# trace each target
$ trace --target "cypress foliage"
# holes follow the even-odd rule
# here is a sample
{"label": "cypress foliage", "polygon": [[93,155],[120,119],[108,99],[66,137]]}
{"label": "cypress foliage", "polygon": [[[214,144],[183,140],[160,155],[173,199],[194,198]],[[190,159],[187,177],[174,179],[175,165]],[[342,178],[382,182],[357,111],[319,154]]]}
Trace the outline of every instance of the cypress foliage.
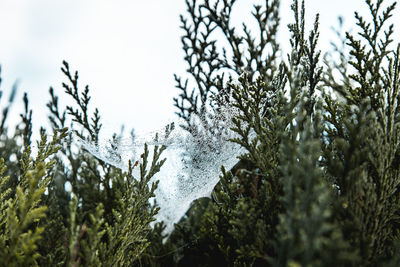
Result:
{"label": "cypress foliage", "polygon": [[397,232],[397,212],[398,206],[397,193],[399,181],[397,160],[398,136],[397,106],[399,81],[399,44],[395,51],[389,49],[393,32],[393,24],[385,29],[385,22],[390,18],[395,7],[395,3],[383,9],[382,5],[383,1],[372,2],[366,1],[371,11],[372,22],[368,23],[365,19],[356,13],[361,39],[347,33],[347,41],[350,48],[350,56],[349,64],[353,67],[354,72],[347,74],[350,78],[350,84],[339,84],[340,92],[344,98],[343,102],[334,101],[329,96],[325,97],[326,109],[327,113],[325,117],[329,125],[327,132],[328,143],[324,149],[326,170],[334,177],[334,182],[338,187],[340,191],[337,204],[342,203],[342,208],[338,208],[338,220],[342,225],[345,234],[352,244],[360,249],[363,264],[377,264],[380,258],[386,258],[393,253],[393,241],[398,239]]}
{"label": "cypress foliage", "polygon": [[[1,223],[2,228],[1,239],[1,251],[2,265],[7,266],[37,265],[37,259],[40,255],[37,250],[40,239],[42,234],[45,229],[39,225],[40,221],[46,216],[47,207],[40,203],[51,177],[48,172],[53,166],[56,161],[47,160],[50,156],[56,153],[60,148],[57,144],[61,138],[65,137],[66,133],[66,128],[59,133],[56,131],[51,142],[47,142],[47,136],[42,133],[38,154],[34,160],[31,156],[30,146],[27,146],[21,161],[21,175],[18,179],[18,184],[15,191],[15,194],[11,194],[11,189],[4,186],[10,177],[2,177],[2,193],[1,197],[2,204],[1,208],[2,210]],[[4,160],[1,160],[2,175],[6,167],[4,167]]]}
{"label": "cypress foliage", "polygon": [[[41,128],[41,140],[37,145],[38,151],[36,157],[31,154],[32,113],[29,109],[28,98],[24,94],[25,113],[21,114],[22,122],[16,126],[15,135],[8,138],[6,124],[2,124],[1,155],[8,156],[8,161],[0,160],[1,169],[0,244],[0,266],[130,266],[139,260],[140,256],[149,244],[147,237],[151,229],[150,225],[159,209],[148,201],[153,195],[158,183],[150,183],[150,179],[159,171],[165,160],[160,158],[165,147],[155,147],[152,156],[152,160],[148,162],[149,150],[145,145],[141,161],[130,165],[128,172],[124,172],[94,157],[79,147],[73,147],[73,133],[66,128],[69,115],[76,124],[71,123],[71,127],[79,137],[85,140],[98,140],[101,126],[99,113],[96,109],[92,117],[88,116],[90,99],[88,85],[81,94],[78,85],[78,73],[71,74],[68,63],[64,62],[62,69],[69,82],[63,84],[66,93],[75,100],[77,107],[69,106],[61,112],[54,89],[50,89],[51,101],[47,104],[50,111],[49,119],[53,127],[52,140],[48,141],[46,131]],[[15,151],[24,150],[22,154],[15,153],[20,161],[14,163],[10,156]],[[132,172],[135,167],[140,168],[140,177],[133,177]],[[13,172],[7,172],[6,163],[13,167]],[[71,190],[65,188],[69,183]],[[7,112],[3,112],[3,116],[7,116]]]}
{"label": "cypress foliage", "polygon": [[[175,103],[187,102],[187,110],[176,104],[179,109],[178,115],[190,123],[190,114],[210,112],[197,108],[207,102],[215,109],[221,96],[241,112],[233,119],[238,138],[232,139],[248,151],[240,157],[240,162],[230,171],[223,170],[220,183],[214,190],[212,200],[195,202],[192,208],[176,227],[167,245],[175,249],[175,264],[182,267],[189,262],[197,262],[199,266],[256,266],[260,265],[285,266],[373,266],[382,265],[396,253],[397,228],[398,144],[397,108],[399,76],[399,51],[390,49],[393,26],[385,27],[396,5],[384,8],[383,1],[366,1],[372,16],[370,23],[356,13],[360,30],[357,36],[347,33],[343,47],[336,46],[340,61],[335,62],[326,57],[323,66],[317,46],[318,38],[318,15],[309,36],[305,35],[305,15],[304,2],[293,1],[294,23],[289,25],[292,36],[290,41],[292,48],[287,61],[271,60],[271,65],[258,74],[249,63],[242,68],[238,59],[259,51],[240,38],[235,30],[229,30],[229,16],[235,1],[217,1],[213,11],[205,0],[204,3],[188,2],[188,12],[195,26],[210,23],[208,27],[192,26],[206,31],[202,36],[211,36],[213,30],[220,28],[227,38],[238,72],[217,70],[229,76],[227,83],[213,83],[204,90],[201,83],[191,92],[179,83],[177,87],[184,91]],[[206,77],[210,80],[221,78],[218,74],[202,72],[201,68],[188,67],[189,76]],[[186,39],[196,38],[188,34],[183,37],[184,51],[197,51],[195,45],[202,37],[185,44]],[[263,28],[270,36],[275,34],[272,26]],[[201,60],[195,66],[207,66],[211,60]],[[217,13],[223,23],[212,22]],[[187,20],[183,20],[183,29],[190,29]],[[273,5],[271,1],[266,1],[266,10]],[[238,83],[232,82],[237,75],[241,75]],[[191,67],[190,54],[186,59]],[[190,235],[197,241],[190,243]],[[395,264],[395,257],[387,264]],[[216,49],[213,56],[220,56]],[[198,261],[198,254],[205,255]],[[340,76],[333,74],[338,69]],[[209,98],[208,94],[218,96]],[[278,49],[272,41],[272,47]],[[255,7],[256,12],[262,7]]]}

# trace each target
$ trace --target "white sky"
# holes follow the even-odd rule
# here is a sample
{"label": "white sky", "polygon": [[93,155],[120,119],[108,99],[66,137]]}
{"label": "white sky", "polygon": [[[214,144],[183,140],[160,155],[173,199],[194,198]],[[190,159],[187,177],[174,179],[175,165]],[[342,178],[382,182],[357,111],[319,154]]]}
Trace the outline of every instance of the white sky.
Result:
{"label": "white sky", "polygon": [[[103,123],[108,131],[119,131],[120,125],[125,124],[127,129],[134,127],[136,131],[143,132],[158,129],[176,117],[172,98],[178,94],[173,77],[174,73],[184,76],[186,67],[181,50],[180,38],[181,34],[179,15],[185,12],[185,0],[34,0],[0,0],[0,58],[3,96],[1,106],[5,104],[12,85],[16,79],[20,80],[17,101],[21,103],[23,92],[28,92],[31,106],[34,110],[34,122],[36,127],[43,124],[46,119],[47,109],[45,105],[49,99],[48,89],[52,85],[63,103],[67,98],[60,84],[65,80],[60,70],[62,60],[67,60],[70,64],[71,69],[79,71],[81,88],[88,83],[91,88],[92,106],[98,107],[103,118]],[[321,32],[320,43],[322,50],[329,48],[329,41],[333,38],[329,27],[337,25],[337,18],[340,14],[345,17],[346,25],[354,25],[353,13],[356,9],[362,13],[366,10],[362,0],[306,0],[306,12],[308,23],[313,23],[315,14],[319,11],[321,18]],[[287,23],[293,19],[289,6],[292,0],[282,0],[281,9],[282,22],[280,38],[284,47],[288,47]],[[249,18],[248,11],[251,4],[261,1],[239,0],[234,15],[235,22]],[[12,120],[20,119],[18,115],[22,110],[22,106],[14,105]],[[394,21],[400,21],[400,7],[397,8]],[[396,28],[396,36],[400,36],[400,29]]]}

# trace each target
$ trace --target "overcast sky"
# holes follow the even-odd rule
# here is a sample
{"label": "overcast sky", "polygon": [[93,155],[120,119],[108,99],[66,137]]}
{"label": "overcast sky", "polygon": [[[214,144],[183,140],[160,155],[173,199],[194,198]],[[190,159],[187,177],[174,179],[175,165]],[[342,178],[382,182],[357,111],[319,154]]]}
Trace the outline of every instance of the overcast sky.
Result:
{"label": "overcast sky", "polygon": [[[43,125],[47,111],[45,105],[49,99],[48,89],[51,85],[64,102],[66,98],[60,83],[65,80],[60,70],[61,64],[64,59],[70,63],[70,67],[79,71],[81,85],[89,84],[92,97],[92,105],[99,108],[106,130],[117,131],[122,123],[128,128],[134,127],[136,131],[143,132],[154,130],[159,128],[176,117],[172,98],[178,94],[173,77],[174,73],[185,75],[185,65],[180,40],[181,33],[179,15],[185,12],[185,0],[34,0],[0,0],[0,60],[3,82],[0,87],[3,92],[2,107],[13,83],[19,78],[18,103],[24,92],[28,92],[31,105],[34,109],[34,121],[36,125]],[[354,25],[353,13],[356,9],[362,13],[366,10],[362,0],[306,0],[307,21],[311,24],[317,11],[321,17],[321,30],[320,49],[326,50],[332,37],[330,27],[337,24],[337,16],[342,15],[345,19],[347,30]],[[282,0],[281,10],[282,22],[280,40],[287,48],[288,36],[286,24],[292,20],[292,14],[289,7],[291,0]],[[242,18],[248,19],[251,4],[261,1],[239,0],[234,15],[235,23],[239,23]],[[22,111],[22,107],[14,106],[13,113],[18,114]],[[395,13],[397,21],[400,21],[400,8]],[[400,29],[395,28],[398,37]],[[13,121],[19,117],[14,115]]]}

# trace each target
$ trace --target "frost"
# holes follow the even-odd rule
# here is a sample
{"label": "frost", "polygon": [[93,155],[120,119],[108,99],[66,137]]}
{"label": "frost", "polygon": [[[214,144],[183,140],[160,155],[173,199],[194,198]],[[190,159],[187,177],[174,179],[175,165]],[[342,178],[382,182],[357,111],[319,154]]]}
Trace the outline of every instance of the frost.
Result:
{"label": "frost", "polygon": [[[230,129],[232,125],[232,118],[237,112],[226,104],[215,116],[207,118],[207,123],[199,118],[193,117],[197,126],[194,134],[187,131],[178,126],[173,128],[173,125],[182,125],[183,121],[178,121],[161,130],[128,139],[103,139],[98,145],[83,140],[79,140],[82,146],[94,156],[114,166],[126,171],[130,160],[134,162],[139,159],[145,143],[149,146],[149,151],[156,145],[163,145],[167,147],[161,157],[167,159],[160,171],[152,179],[160,181],[155,194],[155,200],[161,209],[156,217],[157,221],[163,221],[166,225],[165,233],[169,234],[173,229],[173,227],[187,211],[193,201],[202,197],[210,197],[212,191],[219,180],[220,169],[223,164],[228,170],[238,162],[237,158],[243,151],[240,146],[228,140],[236,136]],[[137,167],[133,173],[135,177],[140,177]],[[209,125],[213,125],[213,130],[209,130]]]}

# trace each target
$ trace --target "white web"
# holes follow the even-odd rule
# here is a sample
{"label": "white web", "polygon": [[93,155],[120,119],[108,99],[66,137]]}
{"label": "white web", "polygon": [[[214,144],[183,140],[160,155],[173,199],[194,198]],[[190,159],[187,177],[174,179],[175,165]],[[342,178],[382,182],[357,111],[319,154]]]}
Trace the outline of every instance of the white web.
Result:
{"label": "white web", "polygon": [[[210,197],[213,189],[219,180],[220,170],[222,164],[226,169],[230,169],[238,162],[237,158],[243,151],[239,145],[230,141],[236,134],[229,129],[233,126],[232,118],[236,113],[235,109],[226,105],[219,110],[217,115],[207,118],[207,124],[202,123],[199,118],[194,117],[193,121],[197,125],[195,134],[190,133],[178,126],[184,122],[179,120],[173,124],[178,125],[166,135],[165,128],[148,134],[138,136],[133,139],[120,139],[113,142],[103,140],[98,145],[79,139],[79,143],[94,156],[109,164],[127,171],[129,159],[133,162],[139,160],[145,143],[149,146],[149,152],[156,145],[165,145],[166,149],[160,157],[167,159],[160,171],[153,177],[153,181],[159,180],[159,185],[155,192],[155,201],[160,208],[156,221],[164,221],[166,228],[164,232],[168,234],[172,231],[174,226],[186,212],[194,200],[203,197]],[[215,131],[207,130],[202,125],[215,125]],[[139,171],[136,167],[133,174],[136,178],[140,177]],[[154,141],[157,133],[158,140]],[[150,161],[152,155],[148,155]]]}

